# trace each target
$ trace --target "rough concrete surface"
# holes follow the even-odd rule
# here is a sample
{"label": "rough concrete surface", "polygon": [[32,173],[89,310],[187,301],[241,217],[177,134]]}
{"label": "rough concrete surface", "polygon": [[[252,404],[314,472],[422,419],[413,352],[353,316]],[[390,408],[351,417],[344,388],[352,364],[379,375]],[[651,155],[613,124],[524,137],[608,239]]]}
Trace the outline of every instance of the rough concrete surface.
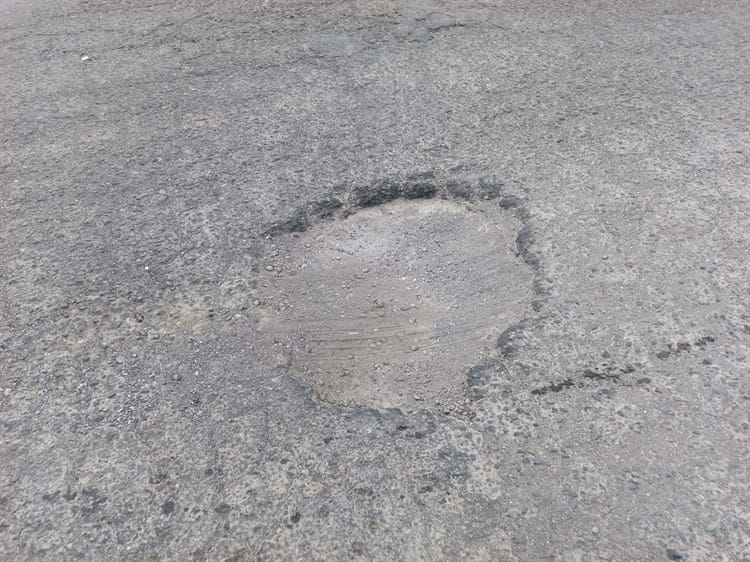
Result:
{"label": "rough concrete surface", "polygon": [[[480,560],[495,561],[750,560],[749,216],[748,113],[750,6],[747,1],[549,2],[243,1],[1,0],[0,19],[0,560]],[[436,361],[407,359],[439,341],[451,341]],[[368,341],[360,330],[380,328],[388,325],[388,337]],[[331,335],[337,329],[354,338],[353,353]],[[382,346],[367,359],[363,341]]]}

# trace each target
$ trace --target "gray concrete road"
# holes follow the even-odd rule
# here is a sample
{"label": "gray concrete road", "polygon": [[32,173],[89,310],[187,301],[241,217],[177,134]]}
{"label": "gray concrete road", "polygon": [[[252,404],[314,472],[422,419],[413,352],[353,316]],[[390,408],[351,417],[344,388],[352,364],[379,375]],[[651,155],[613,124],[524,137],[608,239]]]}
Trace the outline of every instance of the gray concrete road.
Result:
{"label": "gray concrete road", "polygon": [[480,560],[495,561],[750,560],[748,301],[750,250],[748,135],[750,7],[747,1],[553,2],[240,1],[0,0],[0,560]]}

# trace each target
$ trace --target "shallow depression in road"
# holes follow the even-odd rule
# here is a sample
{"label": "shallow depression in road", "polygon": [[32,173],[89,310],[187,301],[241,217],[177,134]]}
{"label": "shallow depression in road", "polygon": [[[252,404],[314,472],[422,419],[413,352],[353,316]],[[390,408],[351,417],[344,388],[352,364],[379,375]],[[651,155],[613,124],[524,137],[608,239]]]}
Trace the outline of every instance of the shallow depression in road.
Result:
{"label": "shallow depression in road", "polygon": [[322,399],[339,404],[407,408],[442,408],[465,398],[466,369],[481,362],[494,351],[497,334],[524,318],[532,298],[532,271],[515,253],[515,240],[521,224],[513,215],[493,201],[469,204],[438,200],[399,201],[360,211],[346,219],[316,224],[301,236],[280,238],[277,254],[286,258],[271,271],[265,271],[258,290],[267,304],[261,326],[270,343],[279,347],[293,376],[312,387]]}

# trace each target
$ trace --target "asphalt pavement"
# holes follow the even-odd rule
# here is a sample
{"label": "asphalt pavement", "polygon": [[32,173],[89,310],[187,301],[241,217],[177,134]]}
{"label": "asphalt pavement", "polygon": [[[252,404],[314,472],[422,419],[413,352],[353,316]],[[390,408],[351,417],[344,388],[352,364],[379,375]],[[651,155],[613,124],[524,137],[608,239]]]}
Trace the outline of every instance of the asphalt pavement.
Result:
{"label": "asphalt pavement", "polygon": [[750,165],[750,4],[746,1],[553,2],[254,1],[0,0],[0,560],[193,560],[750,561]]}

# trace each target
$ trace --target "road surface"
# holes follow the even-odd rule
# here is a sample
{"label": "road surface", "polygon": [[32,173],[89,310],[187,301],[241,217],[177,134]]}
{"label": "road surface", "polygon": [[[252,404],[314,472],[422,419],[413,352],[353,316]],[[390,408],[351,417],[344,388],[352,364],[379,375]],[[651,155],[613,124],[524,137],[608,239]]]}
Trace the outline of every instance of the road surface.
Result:
{"label": "road surface", "polygon": [[1,0],[0,16],[0,560],[484,560],[491,561],[750,560],[749,218],[748,113],[750,6],[746,1],[551,2],[238,1]]}

